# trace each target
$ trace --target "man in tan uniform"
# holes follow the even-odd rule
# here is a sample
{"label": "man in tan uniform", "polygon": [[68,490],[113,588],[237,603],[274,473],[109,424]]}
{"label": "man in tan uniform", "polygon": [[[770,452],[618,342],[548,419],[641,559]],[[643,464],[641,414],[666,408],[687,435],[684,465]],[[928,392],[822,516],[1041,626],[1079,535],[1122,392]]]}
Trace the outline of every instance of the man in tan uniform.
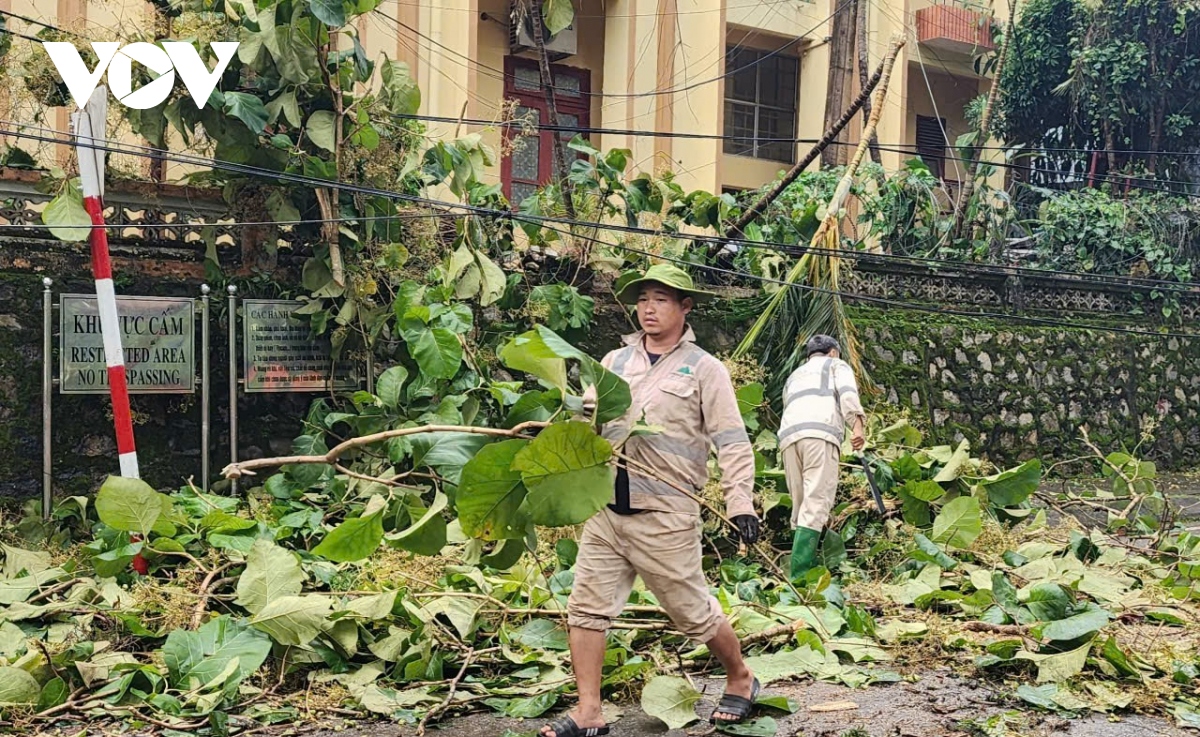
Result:
{"label": "man in tan uniform", "polygon": [[[709,588],[701,567],[700,505],[672,485],[698,495],[708,480],[707,462],[711,448],[716,448],[728,513],[746,544],[757,541],[760,523],[753,507],[754,457],[729,374],[721,362],[694,344],[694,334],[685,321],[695,302],[709,296],[695,289],[690,275],[675,266],[655,265],[642,276],[621,286],[616,297],[623,303],[635,305],[642,330],[625,338],[625,346],[606,355],[603,365],[629,382],[633,402],[624,417],[604,425],[603,435],[632,459],[628,468],[618,466],[614,502],[587,522],[580,543],[574,583],[568,602],[571,653],[579,697],[578,708],[542,728],[543,737],[596,737],[609,733],[601,712],[601,684],[607,631],[627,602],[636,576],[640,576],[681,632],[711,649],[727,672],[726,692],[712,717],[714,722],[737,723],[749,718],[759,685],[741,656],[740,642]],[[634,425],[642,419],[662,432],[630,437]],[[658,479],[644,473],[648,467]]]}
{"label": "man in tan uniform", "polygon": [[783,393],[784,409],[779,438],[786,479],[793,505],[792,524],[795,531],[791,561],[791,575],[793,580],[802,576],[815,565],[821,532],[835,503],[842,444],[847,423],[853,426],[852,447],[857,451],[865,445],[864,422],[865,418],[852,368],[841,358],[837,340],[827,335],[814,335],[806,344],[808,360],[788,377]]}

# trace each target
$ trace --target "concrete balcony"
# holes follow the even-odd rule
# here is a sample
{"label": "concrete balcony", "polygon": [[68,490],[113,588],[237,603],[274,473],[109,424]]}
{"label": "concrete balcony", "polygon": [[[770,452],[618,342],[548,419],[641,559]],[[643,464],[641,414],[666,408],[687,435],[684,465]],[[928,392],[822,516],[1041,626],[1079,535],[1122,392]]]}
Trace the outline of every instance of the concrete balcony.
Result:
{"label": "concrete balcony", "polygon": [[952,4],[936,4],[916,11],[916,22],[917,36],[920,43],[937,51],[965,55],[973,55],[993,50],[995,46],[992,38],[991,19],[982,13]]}

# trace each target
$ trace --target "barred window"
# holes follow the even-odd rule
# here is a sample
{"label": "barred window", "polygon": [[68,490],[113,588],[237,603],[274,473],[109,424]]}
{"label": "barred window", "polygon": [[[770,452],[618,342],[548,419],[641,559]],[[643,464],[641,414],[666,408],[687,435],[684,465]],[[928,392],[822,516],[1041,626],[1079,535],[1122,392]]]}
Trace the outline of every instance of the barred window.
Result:
{"label": "barred window", "polygon": [[799,74],[799,59],[781,54],[729,47],[726,58],[725,117],[725,134],[731,137],[724,142],[725,153],[792,163],[795,159],[795,139]]}

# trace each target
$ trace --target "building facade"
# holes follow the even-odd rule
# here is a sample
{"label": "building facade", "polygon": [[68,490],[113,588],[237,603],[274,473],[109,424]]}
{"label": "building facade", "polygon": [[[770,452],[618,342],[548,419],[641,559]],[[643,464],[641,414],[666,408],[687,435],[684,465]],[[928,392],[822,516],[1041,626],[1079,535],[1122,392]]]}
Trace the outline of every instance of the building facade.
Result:
{"label": "building facade", "polygon": [[[672,171],[685,190],[729,191],[760,187],[791,166],[823,134],[831,53],[830,35],[835,14],[856,12],[853,0],[576,0],[574,26],[550,39],[560,124],[594,130],[585,136],[599,149],[629,148],[633,171]],[[376,10],[358,20],[358,34],[369,54],[407,61],[423,93],[421,114],[456,121],[428,123],[430,135],[446,137],[477,131],[503,155],[492,173],[515,202],[552,177],[551,132],[509,132],[477,121],[499,121],[514,113],[547,123],[546,103],[528,29],[514,29],[511,0],[384,0]],[[967,130],[966,105],[989,90],[990,81],[976,70],[976,58],[992,47],[991,18],[1007,18],[1006,0],[985,5],[969,0],[857,0],[867,4],[867,54],[871,69],[880,62],[894,33],[903,33],[909,41],[899,57],[878,131],[884,167],[893,171],[918,154],[952,186],[964,175],[952,144]],[[0,0],[0,10],[74,29],[86,29],[99,40],[122,38],[121,28],[152,16],[143,0]],[[68,129],[69,110],[59,107],[43,118],[60,132]],[[861,115],[842,136],[842,149],[848,152],[862,125]],[[39,28],[8,16],[8,29],[35,34]],[[858,92],[858,74],[847,74],[846,102]],[[167,180],[186,172],[182,167],[167,165]],[[7,101],[0,100],[5,117],[20,115]],[[500,145],[510,135],[522,135],[520,145]],[[71,153],[60,145],[55,155],[65,162]]]}

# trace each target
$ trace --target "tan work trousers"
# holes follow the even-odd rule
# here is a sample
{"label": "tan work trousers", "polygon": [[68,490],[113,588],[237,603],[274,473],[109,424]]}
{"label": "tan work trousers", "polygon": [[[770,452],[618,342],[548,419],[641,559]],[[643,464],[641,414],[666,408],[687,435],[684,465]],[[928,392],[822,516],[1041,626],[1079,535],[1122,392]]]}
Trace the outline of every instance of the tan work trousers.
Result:
{"label": "tan work trousers", "polygon": [[787,484],[792,501],[792,526],[818,530],[823,528],[835,503],[839,473],[840,447],[820,438],[801,438],[783,450],[784,467]]}
{"label": "tan work trousers", "polygon": [[605,508],[586,523],[580,542],[573,586],[568,601],[568,625],[604,633],[628,602],[636,576],[640,576],[679,631],[702,645],[712,639],[725,619],[722,609],[710,592],[702,570],[701,530],[699,517],[691,514],[651,511],[623,516]]}

